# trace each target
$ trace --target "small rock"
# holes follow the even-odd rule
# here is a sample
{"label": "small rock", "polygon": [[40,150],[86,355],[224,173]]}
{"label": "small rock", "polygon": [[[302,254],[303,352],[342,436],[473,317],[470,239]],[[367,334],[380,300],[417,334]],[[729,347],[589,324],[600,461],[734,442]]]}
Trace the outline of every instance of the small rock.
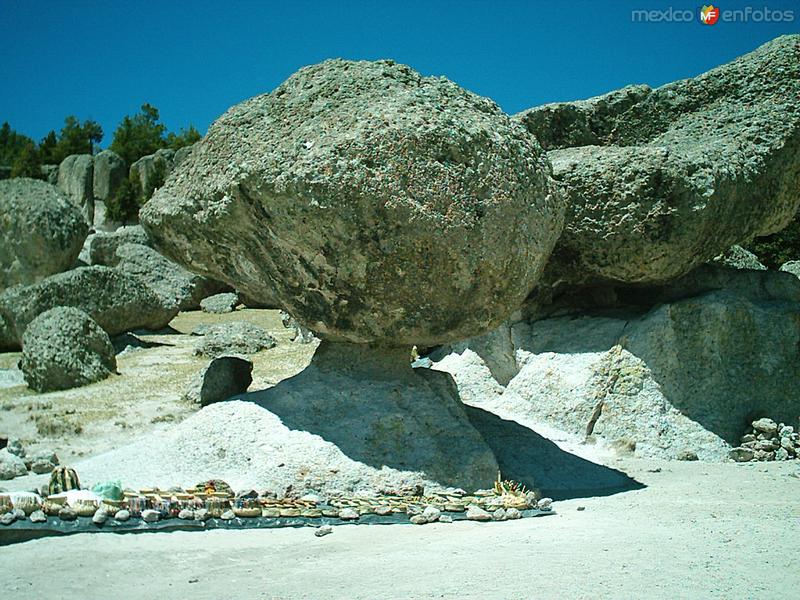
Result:
{"label": "small rock", "polygon": [[488,521],[492,520],[492,515],[486,511],[479,507],[475,505],[468,505],[466,513],[466,519],[474,521]]}
{"label": "small rock", "polygon": [[223,512],[220,517],[221,520],[227,521],[231,520],[235,518],[235,514],[232,510],[228,509]]}
{"label": "small rock", "polygon": [[351,508],[344,508],[340,510],[338,515],[340,519],[345,520],[356,520],[360,518],[358,512]]}
{"label": "small rock", "polygon": [[756,436],[752,434],[747,434],[743,436],[742,435],[741,442],[744,443],[753,442],[756,440]]}
{"label": "small rock", "polygon": [[75,511],[66,505],[59,510],[58,515],[61,520],[67,521],[71,521],[77,519],[77,515]]}
{"label": "small rock", "polygon": [[504,508],[497,508],[492,514],[492,520],[497,521],[505,521],[507,518],[506,512]]}
{"label": "small rock", "polygon": [[688,449],[684,449],[679,452],[676,457],[678,461],[697,461],[699,456],[693,451]]}
{"label": "small rock", "polygon": [[9,480],[19,476],[23,476],[27,474],[27,469],[22,458],[21,458],[5,449],[0,451],[0,480]]}
{"label": "small rock", "polygon": [[92,518],[93,523],[96,525],[102,525],[108,520],[108,515],[106,511],[101,509],[95,512]]}
{"label": "small rock", "polygon": [[182,520],[193,520],[194,518],[194,512],[191,510],[185,508],[180,510],[178,514],[178,518]]}
{"label": "small rock", "polygon": [[421,506],[413,504],[409,504],[406,509],[406,514],[410,515],[408,516],[418,515],[422,514],[423,510]]}
{"label": "small rock", "polygon": [[145,522],[149,523],[153,523],[157,522],[160,518],[160,514],[157,510],[147,509],[141,512],[141,519]]}
{"label": "small rock", "polygon": [[380,516],[385,516],[391,514],[393,511],[392,507],[388,505],[379,505],[379,506],[375,508],[375,513]]}
{"label": "small rock", "polygon": [[9,439],[6,447],[6,451],[20,458],[25,458],[26,452],[20,440],[18,439]]}
{"label": "small rock", "polygon": [[207,509],[202,508],[194,511],[193,517],[194,515],[194,520],[199,521],[204,521],[211,517],[210,516]]}
{"label": "small rock", "polygon": [[280,516],[280,510],[276,508],[262,508],[262,517],[267,518],[276,518]]}
{"label": "small rock", "polygon": [[19,508],[16,508],[12,511],[15,516],[16,520],[26,520],[26,516],[25,511]]}
{"label": "small rock", "polygon": [[777,433],[778,427],[777,423],[771,419],[766,418],[762,418],[752,422],[752,426],[754,430],[764,434],[768,436],[773,436]]}
{"label": "small rock", "polygon": [[756,449],[768,452],[776,449],[778,446],[774,441],[769,439],[759,440],[756,444]]}
{"label": "small rock", "polygon": [[781,439],[785,438],[789,438],[794,432],[794,427],[784,425],[778,429],[778,435]]}
{"label": "small rock", "polygon": [[780,448],[775,451],[775,460],[780,461],[787,460],[789,459],[789,455],[788,451],[784,448]]}
{"label": "small rock", "polygon": [[522,518],[522,513],[516,508],[512,507],[505,509],[506,519],[511,520],[516,520]]}
{"label": "small rock", "polygon": [[790,437],[782,437],[780,443],[781,447],[787,450],[788,451],[794,450],[794,444],[791,439]]}
{"label": "small rock", "polygon": [[333,533],[333,528],[327,524],[316,529],[314,535],[317,537],[323,537],[332,533]]}
{"label": "small rock", "polygon": [[16,517],[13,511],[9,512],[0,515],[0,525],[6,525],[6,526],[10,525],[14,522]]}
{"label": "small rock", "polygon": [[532,491],[528,491],[525,495],[525,499],[528,506],[532,508],[536,508],[538,500],[536,493]]}
{"label": "small rock", "polygon": [[47,515],[41,510],[37,510],[31,513],[30,517],[31,522],[36,523],[42,523],[47,521]]}
{"label": "small rock", "polygon": [[324,502],[323,498],[316,494],[312,493],[308,493],[300,497],[300,501],[308,502],[312,502],[316,504],[319,504]]}
{"label": "small rock", "polygon": [[233,312],[239,303],[239,298],[237,294],[233,293],[221,293],[203,299],[200,303],[200,307],[203,312],[215,314],[221,314]]}
{"label": "small rock", "polygon": [[439,523],[451,523],[453,522],[453,518],[451,516],[447,515],[441,515],[438,520]]}
{"label": "small rock", "polygon": [[585,506],[578,506],[577,509],[577,511],[585,511]]}
{"label": "small rock", "polygon": [[116,512],[114,516],[114,519],[120,522],[124,522],[129,520],[131,516],[129,510],[123,509]]}
{"label": "small rock", "polygon": [[537,509],[544,511],[548,511],[552,509],[552,505],[553,501],[551,498],[546,497],[539,500],[537,504]]}
{"label": "small rock", "polygon": [[748,462],[753,460],[754,456],[754,452],[752,449],[745,447],[738,447],[730,450],[729,453],[729,457],[733,460],[737,462]]}
{"label": "small rock", "polygon": [[411,516],[409,520],[413,524],[419,525],[423,525],[428,523],[427,519],[421,514],[416,514]]}
{"label": "small rock", "polygon": [[441,516],[441,512],[438,508],[431,506],[427,506],[422,513],[421,516],[425,518],[426,522],[431,523],[439,520]]}

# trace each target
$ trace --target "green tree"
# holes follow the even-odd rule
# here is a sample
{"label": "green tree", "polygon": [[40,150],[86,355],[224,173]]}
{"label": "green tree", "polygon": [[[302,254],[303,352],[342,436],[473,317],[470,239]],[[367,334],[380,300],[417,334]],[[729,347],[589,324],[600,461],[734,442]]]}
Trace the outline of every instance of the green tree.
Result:
{"label": "green tree", "polygon": [[12,165],[10,176],[11,178],[20,177],[25,177],[37,179],[43,179],[41,168],[41,164],[38,151],[34,143],[31,141],[24,146],[15,159]]}
{"label": "green tree", "polygon": [[30,145],[36,146],[32,139],[13,130],[8,122],[4,122],[0,128],[0,166],[11,167],[19,155]]}
{"label": "green tree", "polygon": [[119,155],[130,165],[143,156],[151,154],[166,146],[165,134],[166,126],[159,122],[160,115],[158,109],[145,102],[141,107],[140,113],[133,116],[125,116],[115,131],[110,149]]}
{"label": "green tree", "polygon": [[58,143],[58,137],[55,131],[51,130],[41,141],[39,145],[39,157],[43,165],[44,164],[58,164],[59,162],[56,157],[56,150]]}
{"label": "green tree", "polygon": [[144,202],[143,193],[138,178],[134,177],[128,177],[122,181],[115,194],[106,201],[106,214],[112,219],[116,221],[125,222],[135,219],[141,206]]}
{"label": "green tree", "polygon": [[791,260],[800,260],[800,213],[798,213],[786,228],[772,235],[754,239],[746,248],[755,254],[764,265],[770,268],[777,269],[784,263]]}
{"label": "green tree", "polygon": [[61,130],[57,144],[54,153],[54,159],[59,163],[68,156],[74,154],[93,154],[94,149],[96,144],[99,144],[103,137],[102,127],[96,122],[92,120],[86,120],[82,123],[73,115],[66,117],[64,126]]}
{"label": "green tree", "polygon": [[201,135],[194,126],[190,124],[187,129],[182,129],[178,134],[171,132],[166,136],[167,147],[176,150],[193,144],[201,139]]}

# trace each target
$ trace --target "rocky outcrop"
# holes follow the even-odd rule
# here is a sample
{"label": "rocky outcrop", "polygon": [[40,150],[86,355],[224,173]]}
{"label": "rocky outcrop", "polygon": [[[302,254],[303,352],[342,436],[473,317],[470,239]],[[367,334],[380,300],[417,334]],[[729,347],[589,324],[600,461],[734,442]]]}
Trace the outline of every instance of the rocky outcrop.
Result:
{"label": "rocky outcrop", "polygon": [[139,245],[150,246],[150,240],[148,235],[140,225],[131,225],[122,227],[112,232],[99,232],[92,236],[91,242],[89,246],[89,262],[93,265],[116,266],[119,260],[117,256],[117,249],[121,246],[127,244],[135,244]]}
{"label": "rocky outcrop", "polygon": [[495,103],[465,91],[444,78],[422,77],[410,68],[390,61],[356,62],[333,60],[302,69],[270,94],[261,95],[235,106],[219,119],[139,215],[158,249],[189,269],[224,281],[251,298],[272,297],[301,323],[329,340],[430,345],[477,335],[497,325],[520,304],[538,278],[562,226],[563,200],[536,141],[501,111]]}
{"label": "rocky outcrop", "polygon": [[94,163],[93,156],[89,154],[71,155],[65,158],[58,167],[58,186],[71,202],[79,208],[87,224],[92,224],[94,219],[94,200],[93,181]]}
{"label": "rocky outcrop", "polygon": [[675,82],[653,90],[646,86],[633,86],[584,101],[546,105],[522,113],[517,117],[548,151],[555,177],[565,185],[569,198],[566,225],[547,272],[554,281],[582,282],[609,281],[634,283],[662,283],[682,275],[736,244],[781,230],[800,208],[800,66],[796,52],[800,36],[782,36],[745,56],[692,79]]}
{"label": "rocky outcrop", "polygon": [[181,310],[193,310],[199,308],[206,298],[218,294],[227,287],[223,284],[189,272],[160,254],[152,248],[139,244],[123,244],[116,249],[116,268],[125,273],[137,277],[161,297],[165,305],[175,304]]}
{"label": "rocky outcrop", "polygon": [[674,289],[649,296],[650,309],[639,306],[618,307],[605,312],[599,310],[511,324],[510,333],[518,372],[504,388],[489,376],[483,360],[470,349],[443,359],[439,366],[454,375],[464,400],[508,418],[525,418],[580,436],[631,449],[641,456],[676,458],[691,451],[702,459],[718,460],[726,458],[731,444],[737,445],[752,416],[767,414],[785,422],[795,422],[800,409],[800,389],[796,384],[800,375],[797,350],[800,339],[800,282],[788,275],[771,271],[754,271],[705,266],[682,279]]}
{"label": "rocky outcrop", "polygon": [[245,392],[252,382],[253,363],[247,358],[235,356],[221,356],[212,360],[209,365],[199,372],[192,381],[185,397],[189,401],[203,406],[222,401]]}
{"label": "rocky outcrop", "polygon": [[789,273],[794,275],[800,279],[800,261],[789,261],[780,266],[780,271]]}
{"label": "rocky outcrop", "polygon": [[25,285],[34,283],[47,276],[69,269],[77,258],[89,230],[80,213],[54,186],[41,181],[23,178],[0,181],[0,292],[9,287],[20,284]]}
{"label": "rocky outcrop", "polygon": [[169,149],[160,149],[153,154],[144,156],[132,164],[128,175],[132,178],[138,180],[145,198],[149,198],[155,189],[161,186],[173,168],[175,152]]}
{"label": "rocky outcrop", "polygon": [[124,160],[117,154],[110,150],[103,150],[94,157],[93,193],[95,198],[99,200],[106,201],[114,195],[127,175],[127,169]]}
{"label": "rocky outcrop", "polygon": [[29,387],[35,391],[44,392],[74,388],[103,380],[116,371],[115,353],[108,334],[84,312],[72,307],[57,307],[44,312],[34,319],[26,329],[22,339],[23,352],[20,366]]}
{"label": "rocky outcrop", "polygon": [[101,266],[90,266],[76,269],[50,277],[36,284],[27,287],[19,286],[0,294],[0,315],[5,321],[10,336],[19,344],[27,327],[39,315],[56,306],[72,306],[85,312],[109,334],[114,335],[139,328],[157,330],[165,327],[178,311],[175,303],[168,305],[153,291],[137,278],[113,268]]}

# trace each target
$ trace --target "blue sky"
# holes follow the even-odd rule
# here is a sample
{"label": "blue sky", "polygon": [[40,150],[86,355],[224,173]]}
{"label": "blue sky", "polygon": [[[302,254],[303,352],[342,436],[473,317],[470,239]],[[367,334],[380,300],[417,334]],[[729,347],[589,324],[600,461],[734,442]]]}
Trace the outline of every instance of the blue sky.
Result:
{"label": "blue sky", "polygon": [[64,1],[0,0],[0,121],[8,120],[16,129],[39,140],[51,128],[59,129],[67,113],[100,121],[106,134],[102,146],[110,143],[114,127],[125,114],[133,114],[145,100],[161,110],[162,119],[172,130],[192,123],[202,131],[228,107],[250,96],[271,90],[300,67],[332,57],[356,59],[394,58],[428,75],[444,75],[476,93],[494,98],[509,114],[546,102],[590,97],[634,82],[656,85],[697,74],[740,55],[781,34],[800,32],[800,3],[793,0],[725,1],[721,9],[794,10],[794,22],[721,22],[709,27],[698,22],[648,23],[632,21],[631,10],[691,10],[696,13],[702,2],[616,1],[527,2],[466,0],[454,1],[353,1],[321,2],[294,0],[252,2],[80,0]]}

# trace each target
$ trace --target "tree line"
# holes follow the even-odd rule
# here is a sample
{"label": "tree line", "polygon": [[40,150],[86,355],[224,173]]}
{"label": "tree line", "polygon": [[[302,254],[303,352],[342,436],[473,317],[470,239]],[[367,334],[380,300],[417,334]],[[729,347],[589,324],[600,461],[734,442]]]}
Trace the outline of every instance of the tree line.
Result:
{"label": "tree line", "polygon": [[[38,143],[29,137],[13,130],[8,122],[4,122],[0,128],[0,165],[10,169],[9,177],[22,177],[43,178],[41,165],[57,165],[71,154],[96,154],[104,136],[103,128],[96,121],[89,119],[82,122],[73,114],[65,118],[64,125],[59,132],[52,130]],[[178,132],[169,132],[160,119],[159,110],[146,102],[137,114],[125,116],[116,128],[109,148],[120,156],[128,167],[141,157],[165,148],[176,150],[194,143],[200,139],[200,134],[192,124]]]}

